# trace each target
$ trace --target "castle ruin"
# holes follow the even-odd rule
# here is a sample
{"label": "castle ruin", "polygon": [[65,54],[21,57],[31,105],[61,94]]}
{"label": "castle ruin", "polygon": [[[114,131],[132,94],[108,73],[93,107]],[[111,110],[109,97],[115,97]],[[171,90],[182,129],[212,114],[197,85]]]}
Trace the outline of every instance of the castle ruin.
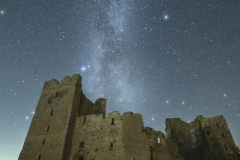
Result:
{"label": "castle ruin", "polygon": [[93,103],[89,100],[86,97],[82,92],[81,76],[77,74],[70,77],[68,76],[63,79],[61,83],[54,79],[46,82],[43,87],[41,95],[21,152],[18,159],[21,160],[240,160],[240,155],[223,115],[211,118],[206,118],[202,116],[198,116],[192,123],[186,123],[178,118],[166,119],[166,136],[160,131],[156,131],[151,128],[143,126],[142,114],[135,114],[131,112],[127,112],[121,115],[116,111],[109,113],[106,117],[106,99],[102,98],[98,99]]}

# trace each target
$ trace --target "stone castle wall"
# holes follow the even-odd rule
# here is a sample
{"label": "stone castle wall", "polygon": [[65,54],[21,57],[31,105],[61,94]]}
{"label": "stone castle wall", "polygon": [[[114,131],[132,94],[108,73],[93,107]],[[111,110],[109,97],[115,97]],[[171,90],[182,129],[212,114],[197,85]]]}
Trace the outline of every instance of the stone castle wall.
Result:
{"label": "stone castle wall", "polygon": [[[104,118],[103,114],[90,115],[84,116],[80,116],[75,123],[75,128],[73,140],[72,151],[70,158],[76,160],[81,157],[84,157],[84,159],[107,159],[111,160],[120,159],[149,159],[148,144],[148,140],[146,136],[143,131],[142,116],[137,114],[127,113],[122,116],[117,112],[110,112],[106,118]],[[125,123],[129,121],[133,123]]]}
{"label": "stone castle wall", "polygon": [[226,160],[231,159],[236,160],[240,159],[239,153],[223,116],[211,118],[205,118],[199,115],[192,123],[187,123],[178,118],[166,119],[166,136],[161,132],[148,127],[144,127],[143,122],[142,115],[129,112],[124,113],[122,116],[117,112],[111,112],[106,117],[106,99],[102,98],[97,99],[93,104],[81,91],[81,79],[80,75],[75,75],[71,77],[65,77],[60,84],[56,79],[45,82],[42,92],[24,144],[21,152],[19,156],[19,160],[109,160],[181,160]]}

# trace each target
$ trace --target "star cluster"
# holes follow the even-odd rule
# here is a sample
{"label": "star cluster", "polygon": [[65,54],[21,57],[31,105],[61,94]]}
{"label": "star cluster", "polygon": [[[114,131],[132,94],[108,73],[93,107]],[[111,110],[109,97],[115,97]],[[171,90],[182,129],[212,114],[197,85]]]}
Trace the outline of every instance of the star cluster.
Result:
{"label": "star cluster", "polygon": [[83,92],[92,102],[98,98],[103,97],[107,99],[107,112],[116,111],[123,113],[127,111],[143,114],[144,125],[165,132],[165,119],[178,117],[187,122],[193,121],[198,114],[208,117],[223,115],[226,119],[236,144],[240,146],[240,128],[238,123],[240,119],[240,65],[240,16],[239,2],[235,0],[231,1],[176,1],[96,0],[89,0],[49,1],[45,0],[26,2],[18,0],[4,1],[0,7],[0,136],[0,159],[17,159],[25,138],[40,95],[44,81],[54,78],[60,81],[66,76],[78,73],[82,76]]}

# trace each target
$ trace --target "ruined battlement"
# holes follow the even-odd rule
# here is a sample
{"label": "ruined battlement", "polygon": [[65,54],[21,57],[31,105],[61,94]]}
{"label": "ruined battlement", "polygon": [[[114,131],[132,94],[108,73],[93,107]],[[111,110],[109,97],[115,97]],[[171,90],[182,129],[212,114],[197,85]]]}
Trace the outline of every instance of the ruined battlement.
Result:
{"label": "ruined battlement", "polygon": [[222,115],[216,116],[217,117],[208,118],[202,116],[202,115],[198,115],[193,121],[188,123],[184,121],[179,118],[170,118],[172,119],[167,118],[165,124],[166,122],[166,130],[186,130],[187,128],[193,131],[193,130],[197,130],[201,128],[202,130],[205,127],[210,126],[214,128],[219,128],[219,126],[226,127],[226,121]]}
{"label": "ruined battlement", "polygon": [[200,115],[193,122],[187,123],[178,118],[166,119],[166,134],[143,125],[143,115],[130,112],[126,112],[122,115],[117,111],[110,112],[106,116],[106,110],[107,100],[104,98],[99,98],[93,103],[82,93],[81,76],[77,74],[71,77],[69,76],[65,77],[60,83],[55,79],[45,82],[40,98],[21,152],[19,156],[19,160],[109,160],[161,160],[229,160],[239,160],[240,156],[229,129],[226,121],[223,116],[218,116],[211,118],[206,118]]}
{"label": "ruined battlement", "polygon": [[71,76],[73,77],[67,76],[59,83],[60,82],[55,79],[50,80],[45,82],[43,87],[43,91],[47,91],[61,88],[67,86],[69,86],[77,84],[79,87],[81,84],[82,77],[78,74],[74,74],[76,75]]}

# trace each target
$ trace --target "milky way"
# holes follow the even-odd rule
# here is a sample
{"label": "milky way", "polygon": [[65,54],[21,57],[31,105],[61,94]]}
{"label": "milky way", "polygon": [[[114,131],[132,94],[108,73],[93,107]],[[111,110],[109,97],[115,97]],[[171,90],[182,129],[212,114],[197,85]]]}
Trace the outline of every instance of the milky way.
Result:
{"label": "milky way", "polygon": [[89,96],[93,101],[100,97],[105,97],[109,99],[110,104],[119,103],[122,107],[127,108],[128,103],[136,101],[136,90],[142,88],[132,81],[134,61],[131,57],[128,59],[124,58],[131,52],[131,48],[128,48],[126,43],[133,38],[127,33],[129,26],[129,18],[133,12],[131,1],[119,1],[111,1],[107,3],[103,3],[100,1],[91,6],[91,10],[96,10],[96,8],[101,8],[96,12],[91,12],[89,15],[89,26],[90,28],[88,33],[89,41],[84,48],[85,53],[87,58],[82,58],[80,54],[80,59],[84,59],[85,67],[81,69],[83,76],[86,77],[83,81],[83,83],[88,84],[84,88]]}

